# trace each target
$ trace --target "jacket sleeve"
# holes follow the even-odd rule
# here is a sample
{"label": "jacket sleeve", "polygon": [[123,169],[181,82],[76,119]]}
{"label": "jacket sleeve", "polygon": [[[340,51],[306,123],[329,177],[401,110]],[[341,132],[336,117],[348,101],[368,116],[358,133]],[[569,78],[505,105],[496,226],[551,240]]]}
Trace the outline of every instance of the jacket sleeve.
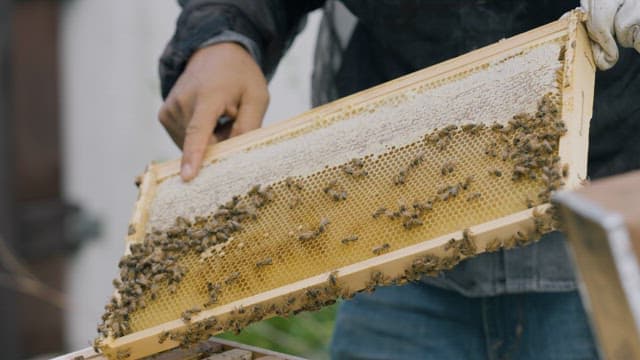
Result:
{"label": "jacket sleeve", "polygon": [[[199,48],[215,37],[226,34],[238,34],[240,39],[245,37],[255,44],[255,49],[248,49],[259,63],[265,75],[269,78],[274,71],[280,59],[297,33],[307,13],[322,6],[324,0],[313,0],[309,1],[289,0],[179,0],[182,10],[178,19],[175,32],[160,58],[159,69],[162,97],[166,98],[175,83],[184,70],[191,55]],[[240,42],[246,48],[247,44]]]}

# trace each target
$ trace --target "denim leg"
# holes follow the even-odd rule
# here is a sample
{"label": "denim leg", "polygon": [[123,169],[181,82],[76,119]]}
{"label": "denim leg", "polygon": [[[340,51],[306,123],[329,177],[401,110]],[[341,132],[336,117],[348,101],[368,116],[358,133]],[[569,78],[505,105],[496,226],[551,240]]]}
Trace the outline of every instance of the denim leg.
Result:
{"label": "denim leg", "polygon": [[482,322],[481,299],[466,297],[454,292],[418,283],[414,283],[399,287],[384,287],[371,294],[359,294],[352,300],[343,303],[338,314],[331,349],[332,359],[486,359],[486,350]]}
{"label": "denim leg", "polygon": [[599,359],[593,337],[583,305],[577,290],[568,292],[542,293],[530,293],[515,295],[507,295],[507,305],[504,309],[511,312],[507,315],[511,321],[511,327],[520,332],[521,339],[514,344],[513,359],[543,359],[556,360]]}

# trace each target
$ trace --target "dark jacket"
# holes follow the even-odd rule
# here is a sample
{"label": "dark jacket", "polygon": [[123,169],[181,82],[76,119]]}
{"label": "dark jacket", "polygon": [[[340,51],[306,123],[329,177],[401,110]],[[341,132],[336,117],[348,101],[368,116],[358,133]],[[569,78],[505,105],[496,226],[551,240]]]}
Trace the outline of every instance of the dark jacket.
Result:
{"label": "dark jacket", "polygon": [[[555,20],[565,12],[578,6],[577,1],[557,0],[534,0],[522,1],[500,0],[450,1],[441,0],[317,1],[283,0],[181,0],[183,10],[178,21],[176,31],[160,60],[160,74],[164,98],[183,70],[191,54],[205,42],[225,32],[232,32],[248,39],[243,45],[250,48],[268,78],[274,72],[278,62],[303,24],[306,13],[324,6],[324,16],[319,30],[312,82],[313,105],[319,105],[442,61]],[[595,178],[640,168],[640,56],[631,49],[622,49],[619,63],[612,70],[597,73],[594,114],[591,124],[589,163],[589,176]],[[554,234],[533,245],[522,248],[482,255],[467,261],[438,278],[424,280],[436,285],[455,289],[468,295],[489,295],[508,292],[570,290],[575,288],[572,271],[561,236]]]}

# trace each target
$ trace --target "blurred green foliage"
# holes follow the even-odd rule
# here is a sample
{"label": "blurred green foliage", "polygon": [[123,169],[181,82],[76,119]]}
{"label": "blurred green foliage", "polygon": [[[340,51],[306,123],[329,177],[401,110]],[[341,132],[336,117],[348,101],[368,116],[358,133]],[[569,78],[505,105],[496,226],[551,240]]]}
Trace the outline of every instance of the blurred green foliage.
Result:
{"label": "blurred green foliage", "polygon": [[287,318],[275,317],[252,325],[244,329],[240,334],[226,333],[219,335],[218,337],[297,356],[313,359],[329,359],[329,346],[338,306],[335,304],[324,308],[316,312],[306,312]]}

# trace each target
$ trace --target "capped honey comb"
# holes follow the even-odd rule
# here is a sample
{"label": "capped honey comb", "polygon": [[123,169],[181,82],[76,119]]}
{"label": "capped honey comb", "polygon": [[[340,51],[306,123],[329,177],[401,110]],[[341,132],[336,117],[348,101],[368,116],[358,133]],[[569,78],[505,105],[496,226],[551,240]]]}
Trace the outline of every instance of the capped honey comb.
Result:
{"label": "capped honey comb", "polygon": [[550,193],[562,187],[576,187],[585,176],[588,129],[592,103],[594,70],[588,40],[577,12],[562,20],[318,108],[287,121],[212,146],[199,177],[186,185],[178,177],[178,162],[150,165],[141,180],[139,197],[129,231],[126,254],[120,262],[121,278],[113,282],[118,292],[107,306],[97,345],[109,356],[142,357],[181,345],[187,346],[223,330],[240,331],[244,326],[267,317],[317,309],[362,290],[371,291],[382,285],[398,285],[450,268],[471,255],[530,243],[553,228],[553,218],[547,210]]}

